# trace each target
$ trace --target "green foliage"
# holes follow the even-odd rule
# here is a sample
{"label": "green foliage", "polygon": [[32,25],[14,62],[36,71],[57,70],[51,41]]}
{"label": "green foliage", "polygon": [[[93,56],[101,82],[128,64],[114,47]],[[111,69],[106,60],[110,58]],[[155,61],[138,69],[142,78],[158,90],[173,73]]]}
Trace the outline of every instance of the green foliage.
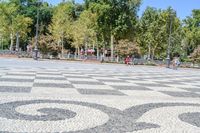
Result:
{"label": "green foliage", "polygon": [[98,25],[101,31],[109,31],[110,34],[114,34],[117,38],[123,38],[130,35],[131,32],[133,32],[135,27],[137,16],[137,11],[141,1],[139,0],[129,0],[131,1],[123,0],[119,1],[107,0],[99,1],[101,0],[86,0],[86,7],[87,7],[98,14]]}
{"label": "green foliage", "polygon": [[187,55],[190,55],[199,44],[200,46],[200,10],[193,10],[192,12],[192,16],[190,17],[188,17],[183,21],[184,23],[183,29],[185,38],[184,39],[183,47],[186,52]]}
{"label": "green foliage", "polygon": [[79,19],[75,22],[74,21],[73,30],[74,28],[73,33],[73,37],[74,41],[73,45],[77,48],[81,47],[85,43],[87,43],[90,48],[90,44],[94,44],[95,42],[96,34],[95,30],[96,26],[96,14],[91,12],[92,11],[86,10],[82,12]]}
{"label": "green foliage", "polygon": [[71,33],[72,22],[73,20],[72,15],[73,17],[74,4],[70,2],[66,2],[68,3],[62,3],[57,6],[54,10],[53,15],[52,22],[49,27],[49,29],[51,33],[54,38],[55,41],[60,42],[61,42],[62,38],[69,38]]}
{"label": "green foliage", "polygon": [[194,51],[191,55],[191,58],[194,63],[200,63],[200,44]]}
{"label": "green foliage", "polygon": [[14,2],[2,2],[1,1],[0,6],[1,22],[0,27],[1,25],[3,31],[4,31],[3,35],[4,33],[7,37],[7,39],[9,35],[10,37],[11,42],[10,47],[11,51],[13,47],[14,37],[15,39],[15,33],[16,35],[17,31],[22,39],[26,38],[27,35],[30,30],[29,27],[32,23],[32,19],[23,15],[17,13],[19,10],[19,5],[18,5]]}
{"label": "green foliage", "polygon": [[13,29],[15,33],[18,32],[19,32],[19,33],[21,37],[21,38],[25,38],[30,31],[29,27],[32,23],[32,19],[28,17],[26,17],[22,15],[16,15],[14,19],[13,20]]}
{"label": "green foliage", "polygon": [[[143,14],[139,22],[139,26],[138,43],[139,43],[142,50],[143,54],[150,55],[154,60],[155,56],[158,58],[166,57],[166,51],[168,47],[169,41],[169,36],[170,38],[170,46],[171,56],[173,56],[177,53],[180,54],[181,52],[181,44],[182,40],[181,39],[182,37],[181,24],[180,20],[176,17],[176,13],[173,9],[169,8],[166,10],[158,10],[154,8],[150,7],[147,7],[147,8]],[[170,31],[170,24],[172,21],[172,25],[171,36],[169,35]]]}

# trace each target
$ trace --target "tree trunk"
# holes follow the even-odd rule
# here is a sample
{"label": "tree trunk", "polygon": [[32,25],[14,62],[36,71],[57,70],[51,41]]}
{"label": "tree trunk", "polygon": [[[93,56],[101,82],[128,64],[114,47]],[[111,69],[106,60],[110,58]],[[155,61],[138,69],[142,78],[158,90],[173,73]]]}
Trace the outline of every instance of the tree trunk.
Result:
{"label": "tree trunk", "polygon": [[119,63],[119,56],[117,54],[117,63]]}
{"label": "tree trunk", "polygon": [[62,45],[62,49],[61,53],[62,55],[62,59],[64,56],[64,37],[62,33],[62,40],[61,41]]}
{"label": "tree trunk", "polygon": [[151,58],[151,45],[149,43],[148,48],[148,60],[152,59]]}
{"label": "tree trunk", "polygon": [[17,51],[18,53],[19,49],[19,32],[17,32],[16,35],[16,47],[15,51]]}
{"label": "tree trunk", "polygon": [[77,58],[77,54],[78,48],[76,46],[75,51],[75,55],[74,53],[75,59]]}
{"label": "tree trunk", "polygon": [[99,48],[98,39],[96,35],[96,45],[97,53],[96,57],[97,55],[97,60],[99,60]]}
{"label": "tree trunk", "polygon": [[115,35],[111,34],[111,48],[110,46],[111,50],[111,59],[113,62],[114,57],[113,59],[114,55],[114,36]]}
{"label": "tree trunk", "polygon": [[78,51],[78,59],[80,59],[80,49],[81,48],[77,47]]}
{"label": "tree trunk", "polygon": [[14,39],[12,32],[10,35],[11,42],[10,47],[10,51],[13,51],[13,47]]}
{"label": "tree trunk", "polygon": [[88,54],[88,45],[86,41],[85,46],[85,56],[89,55]]}
{"label": "tree trunk", "polygon": [[155,50],[154,48],[152,51],[152,60],[154,60]]}
{"label": "tree trunk", "polygon": [[103,37],[103,43],[102,41],[103,45],[103,54],[105,57],[105,41]]}
{"label": "tree trunk", "polygon": [[99,60],[99,47],[97,42],[97,60]]}

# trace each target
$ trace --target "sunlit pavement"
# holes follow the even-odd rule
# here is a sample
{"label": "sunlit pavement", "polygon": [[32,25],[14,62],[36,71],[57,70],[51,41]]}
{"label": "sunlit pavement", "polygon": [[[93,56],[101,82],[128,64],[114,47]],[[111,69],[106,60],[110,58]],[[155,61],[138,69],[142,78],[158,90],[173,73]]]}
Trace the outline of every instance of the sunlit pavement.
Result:
{"label": "sunlit pavement", "polygon": [[29,59],[6,59],[0,58],[0,132],[18,132],[22,133],[29,132],[45,132],[96,133],[121,133],[125,132],[134,133],[167,133],[171,132],[178,133],[200,133],[200,70],[194,69],[182,69],[174,70],[161,67],[139,66],[131,66],[108,64],[94,64],[78,62],[54,61],[36,61]]}

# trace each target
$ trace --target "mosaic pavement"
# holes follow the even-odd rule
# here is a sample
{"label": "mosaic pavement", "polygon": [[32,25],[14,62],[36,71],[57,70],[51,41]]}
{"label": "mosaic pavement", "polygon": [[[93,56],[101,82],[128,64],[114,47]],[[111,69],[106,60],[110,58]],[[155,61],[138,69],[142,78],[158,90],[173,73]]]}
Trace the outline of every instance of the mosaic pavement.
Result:
{"label": "mosaic pavement", "polygon": [[131,67],[123,65],[90,64],[76,63],[50,62],[46,61],[40,62],[16,60],[2,60],[0,67],[0,133],[8,133],[47,132],[93,133],[167,133],[171,132],[178,133],[200,133],[200,70],[184,69],[174,70],[157,67],[151,67],[137,66]]}

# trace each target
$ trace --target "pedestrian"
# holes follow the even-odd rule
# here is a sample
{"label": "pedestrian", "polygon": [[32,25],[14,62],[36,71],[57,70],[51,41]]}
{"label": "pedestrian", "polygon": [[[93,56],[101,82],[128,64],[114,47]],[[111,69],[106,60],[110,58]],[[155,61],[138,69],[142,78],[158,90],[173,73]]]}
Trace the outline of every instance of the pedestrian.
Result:
{"label": "pedestrian", "polygon": [[132,58],[132,65],[134,66],[135,59],[133,55]]}
{"label": "pedestrian", "polygon": [[175,57],[173,60],[173,69],[176,70],[177,70],[180,65],[180,62],[178,57]]}
{"label": "pedestrian", "polygon": [[101,63],[105,62],[104,61],[104,52],[101,56]]}
{"label": "pedestrian", "polygon": [[125,64],[130,65],[130,57],[128,55],[125,59]]}

